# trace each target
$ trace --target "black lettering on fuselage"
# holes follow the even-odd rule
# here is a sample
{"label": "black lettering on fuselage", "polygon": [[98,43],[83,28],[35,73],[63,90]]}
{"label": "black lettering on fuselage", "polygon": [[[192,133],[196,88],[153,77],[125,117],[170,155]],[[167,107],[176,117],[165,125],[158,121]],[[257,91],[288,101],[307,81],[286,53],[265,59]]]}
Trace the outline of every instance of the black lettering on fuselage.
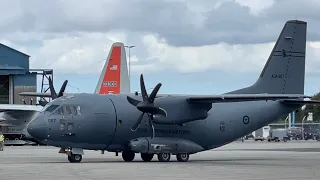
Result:
{"label": "black lettering on fuselage", "polygon": [[272,74],[272,78],[280,78],[280,79],[285,77],[285,75],[283,74]]}
{"label": "black lettering on fuselage", "polygon": [[55,123],[56,121],[56,119],[48,119],[48,123]]}

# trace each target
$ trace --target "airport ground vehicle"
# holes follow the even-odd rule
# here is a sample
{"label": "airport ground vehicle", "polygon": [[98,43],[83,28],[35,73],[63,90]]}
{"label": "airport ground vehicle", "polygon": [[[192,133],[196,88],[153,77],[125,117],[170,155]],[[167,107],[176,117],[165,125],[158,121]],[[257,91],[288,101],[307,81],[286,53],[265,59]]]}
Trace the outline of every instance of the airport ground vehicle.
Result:
{"label": "airport ground vehicle", "polygon": [[315,139],[317,138],[319,129],[313,128],[305,128],[303,130],[304,138],[305,140],[309,140],[309,139],[313,140],[317,140]]}
{"label": "airport ground vehicle", "polygon": [[287,142],[285,141],[289,140],[288,133],[287,134],[287,129],[272,129],[269,131],[268,142],[273,141],[278,142],[282,141]]}
{"label": "airport ground vehicle", "polygon": [[288,136],[290,140],[302,140],[303,138],[302,131],[303,131],[301,127],[290,127],[292,128],[288,129],[287,134],[288,132]]}
{"label": "airport ground vehicle", "polygon": [[270,126],[264,126],[264,127],[259,129],[254,132],[254,140],[257,141],[259,140],[262,141],[266,140],[269,134],[270,128]]}
{"label": "airport ground vehicle", "polygon": [[244,139],[248,140],[249,139],[254,139],[254,137],[253,133],[249,133],[251,134],[247,134]]}

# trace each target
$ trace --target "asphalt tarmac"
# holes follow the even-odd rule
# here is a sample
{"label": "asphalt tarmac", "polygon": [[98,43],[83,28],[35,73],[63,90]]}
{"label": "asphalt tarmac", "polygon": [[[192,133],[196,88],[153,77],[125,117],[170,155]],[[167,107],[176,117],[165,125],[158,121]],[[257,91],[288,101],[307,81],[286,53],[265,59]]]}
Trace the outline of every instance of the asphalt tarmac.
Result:
{"label": "asphalt tarmac", "polygon": [[121,157],[121,153],[117,158],[113,153],[108,153],[102,154],[98,151],[86,151],[81,163],[72,164],[68,162],[66,154],[58,154],[58,148],[39,146],[5,147],[4,151],[0,152],[0,180],[29,180],[33,179],[54,180],[65,180],[118,179],[137,179],[142,180],[146,179],[151,180],[164,179],[168,180],[181,179],[187,180],[188,179],[197,180],[208,179],[248,180],[260,180],[281,179],[300,180],[304,179],[313,180],[320,180],[320,142],[314,141],[294,141],[283,143],[269,142],[258,142],[247,141],[243,142],[235,142],[217,149],[200,153],[190,156],[190,160],[185,163],[177,162],[175,156],[171,156],[172,162],[157,162],[156,156],[153,162],[147,163],[141,161],[140,155],[136,153],[136,158],[134,162],[124,162]]}

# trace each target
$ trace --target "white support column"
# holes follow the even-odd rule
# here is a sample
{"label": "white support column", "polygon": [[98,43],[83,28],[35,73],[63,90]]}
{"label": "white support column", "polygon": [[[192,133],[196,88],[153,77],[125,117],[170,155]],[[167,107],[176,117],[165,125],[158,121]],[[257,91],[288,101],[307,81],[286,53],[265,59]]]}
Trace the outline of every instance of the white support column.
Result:
{"label": "white support column", "polygon": [[288,128],[291,128],[291,121],[292,123],[291,113],[289,113],[288,118]]}

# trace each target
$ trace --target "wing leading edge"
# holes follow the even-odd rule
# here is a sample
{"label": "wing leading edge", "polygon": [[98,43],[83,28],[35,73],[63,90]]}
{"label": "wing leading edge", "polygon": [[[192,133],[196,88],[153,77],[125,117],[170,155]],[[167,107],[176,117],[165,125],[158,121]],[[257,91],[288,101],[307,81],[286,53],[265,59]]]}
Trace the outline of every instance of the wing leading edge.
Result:
{"label": "wing leading edge", "polygon": [[0,104],[0,114],[1,112],[12,111],[40,111],[44,108],[42,106],[32,105],[27,105],[11,104]]}
{"label": "wing leading edge", "polygon": [[252,101],[269,100],[273,100],[273,101],[277,100],[292,99],[311,98],[311,96],[308,96],[300,94],[226,94],[225,95],[221,95],[201,96],[189,96],[187,97],[187,101],[193,103],[220,103],[235,102]]}

